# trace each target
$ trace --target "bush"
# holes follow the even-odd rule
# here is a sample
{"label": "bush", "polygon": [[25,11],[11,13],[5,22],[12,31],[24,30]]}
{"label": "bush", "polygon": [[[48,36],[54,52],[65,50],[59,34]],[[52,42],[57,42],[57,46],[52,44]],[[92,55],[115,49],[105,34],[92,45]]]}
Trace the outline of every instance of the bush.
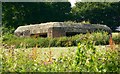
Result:
{"label": "bush", "polygon": [[95,33],[93,33],[93,39],[96,43],[94,44],[99,45],[104,45],[109,44],[109,36],[107,32],[100,32],[102,33],[97,32]]}
{"label": "bush", "polygon": [[[4,35],[3,38],[3,43],[9,45],[7,46],[15,45],[16,48],[24,47],[28,48],[31,47],[35,47],[37,45],[39,47],[64,47],[77,46],[77,44],[81,42],[81,43],[88,40],[91,40],[95,42],[95,45],[108,45],[109,43],[109,36],[107,32],[95,32],[95,33],[79,34],[71,37],[67,37],[53,38],[41,38],[41,37],[34,39],[36,38],[24,37],[17,37],[11,34]],[[120,44],[120,35],[116,36],[113,37],[114,42],[118,44],[119,42]]]}
{"label": "bush", "polygon": [[[68,52],[64,54],[62,52],[61,54],[58,58],[54,58],[54,60],[52,56],[55,55],[50,53],[52,53],[51,49],[49,52],[43,51],[45,52],[41,52],[40,48],[39,51],[37,48],[35,49],[36,51],[23,49],[6,49],[2,49],[0,52],[3,54],[0,54],[4,57],[1,57],[2,61],[2,72],[119,72],[119,68],[118,63],[119,62],[118,49],[110,49],[109,47],[105,47],[105,49],[101,48],[96,48],[94,44],[94,41],[90,40],[86,41],[86,39],[84,39],[84,42],[80,42],[78,45],[78,47],[74,52],[73,50],[65,49],[66,51],[68,50]],[[31,58],[34,56],[36,56],[36,58]],[[53,51],[54,53],[54,50]]]}
{"label": "bush", "polygon": [[49,46],[52,47],[58,47],[56,46],[57,40],[57,38],[50,38]]}
{"label": "bush", "polygon": [[115,43],[116,44],[120,44],[120,33],[118,33],[118,34],[114,36],[113,34],[113,40]]}
{"label": "bush", "polygon": [[95,48],[94,42],[92,40],[88,40],[88,41],[83,42],[85,43],[80,43],[78,44],[78,48],[76,52],[75,64],[76,66],[75,70],[78,70],[84,72],[82,71],[87,72],[115,72],[119,71],[118,66],[118,51],[117,49],[113,49],[113,50],[108,48],[106,49],[102,49],[98,48],[100,49]]}

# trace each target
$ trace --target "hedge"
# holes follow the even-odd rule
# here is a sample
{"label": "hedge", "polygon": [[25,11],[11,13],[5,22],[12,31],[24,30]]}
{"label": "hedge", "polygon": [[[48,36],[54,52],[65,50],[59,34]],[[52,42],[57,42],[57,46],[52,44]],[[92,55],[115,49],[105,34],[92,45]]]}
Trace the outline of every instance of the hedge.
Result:
{"label": "hedge", "polygon": [[[97,45],[108,45],[109,43],[109,36],[107,32],[95,32],[95,33],[79,34],[71,37],[67,37],[51,38],[43,38],[39,37],[35,39],[36,38],[26,37],[17,37],[11,34],[10,34],[3,36],[3,40],[2,40],[4,45],[6,44],[8,46],[14,45],[16,48],[26,47],[27,48],[38,46],[39,47],[63,47],[78,46],[76,45],[80,42],[83,42],[89,40],[93,40],[96,46]],[[118,36],[113,38],[114,42],[118,44],[119,42],[120,44],[120,35]]]}

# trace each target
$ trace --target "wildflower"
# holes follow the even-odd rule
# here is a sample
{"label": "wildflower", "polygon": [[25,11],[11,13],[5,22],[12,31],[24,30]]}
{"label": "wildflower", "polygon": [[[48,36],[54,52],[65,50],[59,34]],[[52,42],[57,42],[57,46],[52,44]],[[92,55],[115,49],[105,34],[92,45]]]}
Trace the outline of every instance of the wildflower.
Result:
{"label": "wildflower", "polygon": [[48,63],[49,62],[44,62],[44,65],[47,65]]}
{"label": "wildflower", "polygon": [[35,66],[37,66],[36,62],[34,65]]}

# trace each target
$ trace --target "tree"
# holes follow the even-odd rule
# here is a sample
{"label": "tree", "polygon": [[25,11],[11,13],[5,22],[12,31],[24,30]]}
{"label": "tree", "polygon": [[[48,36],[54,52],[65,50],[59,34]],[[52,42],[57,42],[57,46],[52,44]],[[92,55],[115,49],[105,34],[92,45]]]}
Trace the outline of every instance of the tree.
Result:
{"label": "tree", "polygon": [[70,9],[71,11],[71,7],[69,6],[71,6],[69,2],[29,2],[31,3],[25,2],[14,2],[4,3],[6,2],[2,3],[2,12],[3,22],[3,26],[9,28],[11,27],[16,29],[18,26],[22,25],[35,24],[45,22],[61,21],[63,21],[68,20]]}
{"label": "tree", "polygon": [[116,3],[112,2],[114,3],[110,2],[112,3],[108,2],[110,3],[104,2],[106,3],[92,2],[83,2],[85,3],[81,2],[77,2],[76,4],[76,8],[75,6],[72,10],[73,17],[74,16],[72,20],[75,20],[79,22],[80,21],[86,20],[91,22],[92,23],[98,23],[107,25],[111,28],[113,29],[117,26],[119,25],[120,21],[119,22],[120,16],[120,10],[119,12],[120,6],[120,2],[114,2]]}

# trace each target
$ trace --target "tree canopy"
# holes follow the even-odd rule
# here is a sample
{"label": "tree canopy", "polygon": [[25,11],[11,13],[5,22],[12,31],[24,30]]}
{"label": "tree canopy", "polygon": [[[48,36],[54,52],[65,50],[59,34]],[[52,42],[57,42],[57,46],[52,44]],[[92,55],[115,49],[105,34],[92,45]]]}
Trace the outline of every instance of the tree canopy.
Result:
{"label": "tree canopy", "polygon": [[72,10],[73,19],[71,20],[80,21],[84,21],[82,20],[90,21],[92,23],[98,23],[107,25],[111,28],[115,28],[115,27],[120,25],[120,10],[119,12],[120,6],[120,2],[112,2],[114,3],[106,2],[77,2],[76,4],[76,8],[75,6]]}
{"label": "tree canopy", "polygon": [[58,21],[56,22],[65,21],[74,21],[78,22],[85,21],[91,21],[89,22],[95,24],[99,23],[100,24],[104,24],[108,26],[113,29],[117,26],[119,26],[120,24],[120,2],[77,2],[74,7],[71,8],[71,6],[70,2],[3,2],[2,5],[2,22],[3,26],[9,28],[11,27],[16,29],[18,26],[23,25],[35,24],[39,23],[48,22],[53,22]]}
{"label": "tree canopy", "polygon": [[68,19],[68,16],[71,9],[70,4],[69,2],[34,2],[30,3],[24,2],[15,2],[17,3],[13,2],[14,3],[10,2],[12,3],[2,3],[3,8],[2,8],[3,26],[7,27],[11,27],[9,26],[16,28],[21,25],[30,24],[39,23],[46,22],[59,21],[63,21]]}

